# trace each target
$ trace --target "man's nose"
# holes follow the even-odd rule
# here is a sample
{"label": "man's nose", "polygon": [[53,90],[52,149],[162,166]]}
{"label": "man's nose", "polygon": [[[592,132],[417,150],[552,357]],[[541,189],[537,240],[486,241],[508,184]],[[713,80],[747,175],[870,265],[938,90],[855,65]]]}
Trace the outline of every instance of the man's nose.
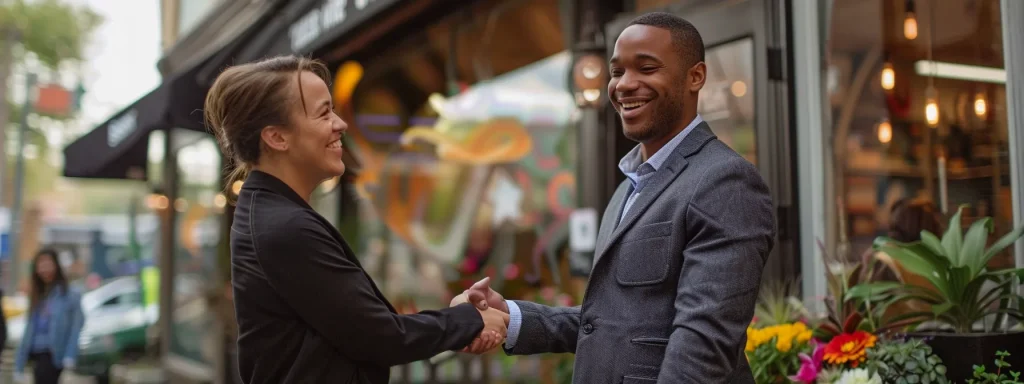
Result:
{"label": "man's nose", "polygon": [[619,79],[619,81],[615,84],[614,91],[617,93],[623,93],[630,92],[635,90],[639,87],[639,83],[637,80],[635,75],[633,75],[631,71],[626,71]]}

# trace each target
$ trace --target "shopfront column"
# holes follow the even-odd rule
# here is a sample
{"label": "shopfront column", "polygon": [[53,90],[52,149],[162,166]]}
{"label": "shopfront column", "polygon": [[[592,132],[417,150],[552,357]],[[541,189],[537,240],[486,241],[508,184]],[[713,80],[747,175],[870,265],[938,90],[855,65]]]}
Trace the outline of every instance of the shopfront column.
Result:
{"label": "shopfront column", "polygon": [[[1024,16],[1024,2],[1016,0],[1002,0],[1001,8],[1003,44],[1006,50],[1004,56],[1006,74],[1007,112],[1009,148],[1012,200],[1014,215],[1014,227],[1024,226],[1024,191],[1021,186],[1024,181],[1024,116],[1024,24],[1019,22]],[[1024,240],[1018,240],[1015,249],[1015,263],[1017,267],[1024,266]]]}
{"label": "shopfront column", "polygon": [[[827,149],[824,139],[822,102],[824,98],[822,90],[822,61],[819,26],[819,3],[812,1],[797,1],[792,3],[793,62],[795,66],[795,117],[797,136],[797,163],[798,195],[801,202],[799,216],[802,288],[804,303],[821,303],[816,298],[826,296],[825,268],[817,242],[826,240],[826,168]],[[812,306],[812,310],[820,309]]]}

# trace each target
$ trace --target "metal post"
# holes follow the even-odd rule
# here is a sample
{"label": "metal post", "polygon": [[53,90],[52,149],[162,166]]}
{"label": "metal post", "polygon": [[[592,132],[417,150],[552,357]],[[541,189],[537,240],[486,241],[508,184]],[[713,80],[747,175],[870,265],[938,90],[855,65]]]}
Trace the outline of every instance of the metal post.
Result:
{"label": "metal post", "polygon": [[799,189],[797,195],[801,202],[799,210],[800,230],[800,254],[803,298],[805,303],[814,303],[812,310],[821,310],[820,298],[827,294],[825,279],[826,268],[817,245],[818,240],[826,240],[826,171],[827,146],[824,139],[823,118],[822,66],[819,3],[814,1],[792,1],[793,47],[796,103],[797,155]]}
{"label": "metal post", "polygon": [[[1024,121],[1024,76],[1020,75],[1024,68],[1024,26],[1012,20],[1019,20],[1024,14],[1024,3],[1014,0],[1002,0],[1001,5],[1001,15],[1003,26],[1003,41],[1006,78],[1006,98],[1007,124],[1009,133],[1008,140],[1011,178],[1011,197],[1015,228],[1024,225],[1024,168]],[[1016,267],[1024,266],[1024,240],[1017,240],[1014,251]]]}
{"label": "metal post", "polygon": [[28,115],[32,113],[33,107],[33,91],[36,85],[36,75],[28,72],[25,83],[25,97],[21,111],[16,158],[15,177],[13,186],[14,192],[14,198],[11,210],[9,231],[11,266],[10,292],[17,291],[17,284],[21,275],[20,256],[21,214],[23,195],[24,169],[24,150],[28,127]]}

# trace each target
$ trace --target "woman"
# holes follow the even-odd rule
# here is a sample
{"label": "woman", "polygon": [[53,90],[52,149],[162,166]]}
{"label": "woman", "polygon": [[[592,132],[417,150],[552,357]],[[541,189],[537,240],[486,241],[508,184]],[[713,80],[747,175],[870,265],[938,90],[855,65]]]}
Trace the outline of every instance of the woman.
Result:
{"label": "woman", "polygon": [[493,309],[481,311],[470,304],[400,316],[364,271],[354,253],[333,226],[310,207],[309,200],[314,189],[325,180],[344,174],[341,139],[348,126],[335,114],[325,65],[302,57],[285,56],[229,68],[219,75],[207,95],[204,114],[208,125],[213,129],[224,151],[237,165],[228,183],[245,178],[236,203],[230,239],[235,307],[239,329],[238,348],[240,374],[246,383],[388,383],[391,366],[426,359],[444,351],[459,350],[471,344],[494,348],[505,338],[508,315]]}
{"label": "woman", "polygon": [[28,319],[23,336],[16,352],[15,361],[15,374],[21,378],[27,361],[33,362],[34,382],[38,384],[57,384],[63,369],[73,367],[77,358],[79,335],[84,322],[84,316],[80,306],[81,295],[70,288],[58,261],[57,251],[50,249],[43,249],[37,253],[32,264]]}

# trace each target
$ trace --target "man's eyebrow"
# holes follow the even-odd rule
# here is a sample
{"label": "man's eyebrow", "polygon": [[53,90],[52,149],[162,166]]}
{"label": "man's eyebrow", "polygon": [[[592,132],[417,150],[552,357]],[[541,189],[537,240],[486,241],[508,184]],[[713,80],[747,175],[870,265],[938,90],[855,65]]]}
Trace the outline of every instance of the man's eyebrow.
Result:
{"label": "man's eyebrow", "polygon": [[635,55],[637,59],[642,59],[654,61],[660,64],[662,62],[659,58],[652,54],[640,52]]}

